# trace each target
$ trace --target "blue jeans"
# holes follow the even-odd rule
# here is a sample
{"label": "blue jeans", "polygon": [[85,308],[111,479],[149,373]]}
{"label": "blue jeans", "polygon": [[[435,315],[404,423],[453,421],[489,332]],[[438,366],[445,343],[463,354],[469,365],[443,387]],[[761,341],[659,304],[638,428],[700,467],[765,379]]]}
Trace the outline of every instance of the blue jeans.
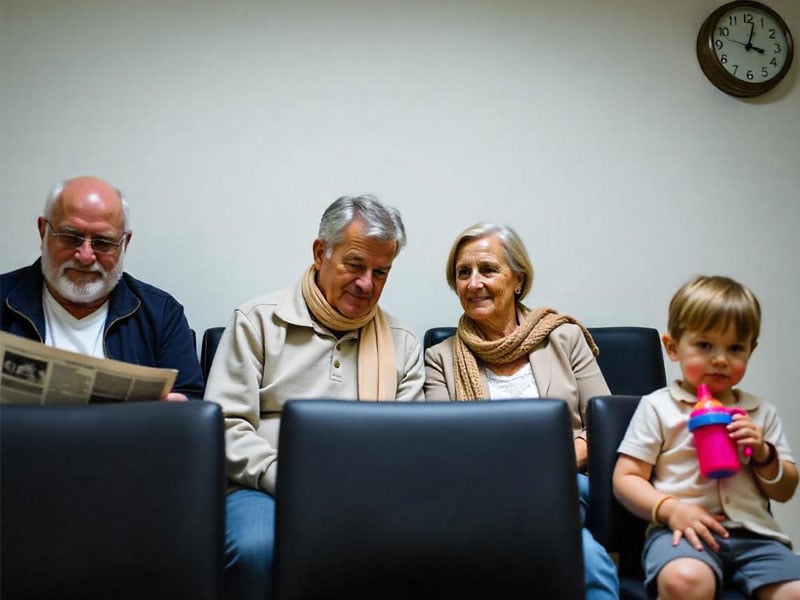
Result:
{"label": "blue jeans", "polygon": [[[274,519],[275,505],[273,497],[261,491],[250,489],[242,489],[229,494],[226,499],[226,599],[231,600],[267,600],[271,599],[272,585],[271,575],[274,544]],[[593,537],[587,529],[583,527],[582,534],[586,600],[617,600],[619,596],[619,585],[615,566],[603,547]],[[586,475],[578,474],[578,486],[582,525],[585,520],[585,512],[589,496],[588,479]]]}
{"label": "blue jeans", "polygon": [[242,489],[231,493],[226,497],[225,576],[226,600],[269,600],[272,595],[272,566],[275,531],[274,519],[275,502],[273,497],[261,491],[253,489]]}
{"label": "blue jeans", "polygon": [[[617,600],[619,596],[619,582],[616,567],[602,545],[595,540],[588,528],[582,527],[583,558],[587,600]],[[577,479],[580,505],[581,523],[584,526],[589,497],[589,480],[585,474],[578,474]]]}

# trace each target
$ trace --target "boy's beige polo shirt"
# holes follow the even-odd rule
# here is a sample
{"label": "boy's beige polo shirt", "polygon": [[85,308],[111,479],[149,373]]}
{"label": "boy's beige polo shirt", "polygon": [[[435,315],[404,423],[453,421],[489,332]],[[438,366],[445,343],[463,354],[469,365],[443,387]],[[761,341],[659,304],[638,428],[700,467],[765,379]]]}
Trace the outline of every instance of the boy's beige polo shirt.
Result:
{"label": "boy's beige polo shirt", "polygon": [[[694,409],[697,398],[681,388],[677,380],[667,387],[643,397],[617,451],[653,465],[651,484],[659,491],[676,496],[680,500],[702,506],[711,513],[724,514],[729,518],[722,524],[727,528],[743,527],[749,530],[791,545],[791,541],[781,530],[769,511],[769,499],[760,491],[753,470],[745,463],[733,477],[717,480],[702,477],[700,473],[692,434],[688,430],[689,413]],[[732,405],[746,410],[751,419],[764,430],[764,439],[775,444],[780,460],[795,463],[775,407],[771,404],[739,390],[733,390],[739,402]]]}

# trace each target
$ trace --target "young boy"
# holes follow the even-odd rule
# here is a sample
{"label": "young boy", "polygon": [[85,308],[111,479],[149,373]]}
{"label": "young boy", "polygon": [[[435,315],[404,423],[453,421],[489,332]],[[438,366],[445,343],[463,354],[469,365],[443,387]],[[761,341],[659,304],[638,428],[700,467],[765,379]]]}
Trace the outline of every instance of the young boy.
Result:
{"label": "young boy", "polygon": [[[784,502],[792,497],[798,482],[798,472],[774,406],[734,387],[743,377],[759,335],[761,315],[759,303],[751,291],[730,278],[700,276],[684,285],[674,296],[669,307],[668,333],[661,338],[669,358],[680,363],[683,379],[642,398],[620,447],[613,480],[616,497],[634,514],[651,521],[642,555],[648,593],[663,599],[713,599],[724,582],[757,599],[800,598],[800,558],[792,552],[789,538],[782,532],[769,511],[769,500]],[[712,395],[726,406],[742,408],[747,413],[735,415],[727,430],[740,449],[740,469],[735,475],[722,479],[708,479],[700,474],[692,435],[688,429],[689,413],[695,408],[697,385],[706,383]]]}

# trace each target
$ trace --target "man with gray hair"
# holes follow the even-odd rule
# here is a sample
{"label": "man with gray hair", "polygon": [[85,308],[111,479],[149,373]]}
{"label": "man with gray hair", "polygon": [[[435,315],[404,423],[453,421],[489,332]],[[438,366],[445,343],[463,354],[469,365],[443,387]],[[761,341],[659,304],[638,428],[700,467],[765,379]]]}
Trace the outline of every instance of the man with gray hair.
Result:
{"label": "man with gray hair", "polygon": [[167,293],[132,277],[123,271],[125,254],[131,238],[128,203],[119,191],[98,177],[82,176],[59,183],[49,193],[43,213],[37,223],[41,244],[41,257],[34,264],[0,276],[0,330],[56,347],[102,358],[109,358],[146,366],[177,369],[178,373],[173,389],[164,399],[177,400],[203,396],[203,379],[193,338],[181,305]]}
{"label": "man with gray hair", "polygon": [[347,400],[423,400],[424,369],[419,340],[405,327],[377,305],[396,255],[407,241],[400,213],[369,195],[338,198],[323,214],[317,239],[312,244],[313,262],[294,287],[250,300],[237,308],[220,341],[208,379],[205,398],[220,403],[225,415],[226,470],[230,485],[226,503],[226,585],[228,598],[263,600],[271,595],[271,568],[274,539],[274,501],[278,454],[278,433],[282,407],[289,398],[323,398]]}

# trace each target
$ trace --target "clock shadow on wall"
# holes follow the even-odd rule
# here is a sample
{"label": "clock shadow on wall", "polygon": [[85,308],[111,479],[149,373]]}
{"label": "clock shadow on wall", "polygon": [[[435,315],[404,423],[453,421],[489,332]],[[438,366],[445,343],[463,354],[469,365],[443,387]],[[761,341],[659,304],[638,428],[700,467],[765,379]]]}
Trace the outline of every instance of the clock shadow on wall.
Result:
{"label": "clock shadow on wall", "polygon": [[794,53],[794,43],[790,30],[780,15],[766,4],[753,0],[737,0],[720,6],[704,20],[698,33],[696,48],[698,62],[703,72],[712,84],[725,93],[738,98],[764,103],[775,99],[775,95],[764,96],[785,80],[781,89],[788,90],[796,82],[796,70],[791,69]]}

